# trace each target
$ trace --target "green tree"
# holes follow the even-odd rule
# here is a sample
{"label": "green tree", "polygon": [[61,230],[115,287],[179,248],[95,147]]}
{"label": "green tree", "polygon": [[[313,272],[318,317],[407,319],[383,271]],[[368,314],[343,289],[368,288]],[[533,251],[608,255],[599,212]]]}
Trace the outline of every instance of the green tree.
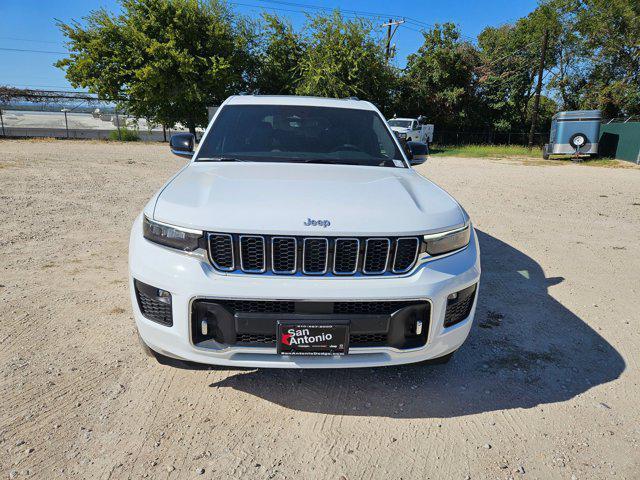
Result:
{"label": "green tree", "polygon": [[373,26],[371,22],[361,19],[345,20],[337,10],[331,14],[313,17],[308,26],[310,33],[307,47],[300,60],[301,79],[296,93],[303,95],[314,95],[339,98],[353,96],[370,101],[384,109],[388,105],[395,77],[392,69],[386,62],[384,48],[381,41],[372,36]]}
{"label": "green tree", "polygon": [[[519,20],[514,24],[509,24],[498,27],[486,27],[478,37],[478,45],[482,64],[478,68],[480,87],[480,94],[484,97],[493,127],[501,131],[513,130],[524,131],[529,129],[543,40],[546,31],[549,38],[544,67],[545,74],[556,67],[558,57],[557,38],[561,31],[559,20],[552,10],[543,4],[526,17]],[[550,118],[541,110],[536,129],[544,128],[549,124]]]}
{"label": "green tree", "polygon": [[584,82],[580,92],[582,107],[601,109],[606,117],[640,114],[640,2],[627,0],[582,0],[576,12],[576,30],[588,56],[584,61],[587,65],[585,69]]}
{"label": "green tree", "polygon": [[300,82],[301,73],[298,64],[306,49],[301,35],[295,31],[290,23],[276,16],[269,14],[263,14],[262,34],[260,38],[260,46],[257,59],[256,77],[252,88],[259,94],[278,94],[285,95],[294,94]]}
{"label": "green tree", "polygon": [[457,128],[473,123],[479,108],[478,98],[476,94],[476,79],[475,70],[478,60],[477,52],[473,45],[463,40],[457,27],[452,22],[440,25],[436,25],[430,30],[422,32],[424,39],[423,43],[416,53],[409,55],[406,68],[401,80],[396,108],[397,114],[417,116],[424,113],[429,120],[445,128]]}
{"label": "green tree", "polygon": [[196,0],[121,0],[122,14],[115,16],[102,9],[92,12],[83,22],[58,23],[68,40],[67,45],[72,52],[69,57],[57,62],[56,66],[65,70],[67,78],[74,87],[83,87],[103,98],[117,101],[132,115],[170,126],[178,122],[185,124],[194,133],[196,125],[207,125],[207,106],[217,105],[229,95],[243,90],[246,85],[247,72],[252,66],[252,50],[255,46],[251,27],[244,19],[234,16],[224,4],[216,0],[203,2]]}

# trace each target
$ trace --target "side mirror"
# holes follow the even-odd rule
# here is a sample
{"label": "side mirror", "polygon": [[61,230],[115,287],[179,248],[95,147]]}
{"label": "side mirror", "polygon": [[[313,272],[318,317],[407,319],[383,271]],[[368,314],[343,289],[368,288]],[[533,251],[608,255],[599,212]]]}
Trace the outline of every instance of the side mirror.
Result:
{"label": "side mirror", "polygon": [[192,157],[194,152],[195,138],[193,134],[189,133],[179,133],[171,136],[170,141],[170,148],[172,153],[179,156],[188,158]]}
{"label": "side mirror", "polygon": [[405,149],[411,165],[419,165],[425,163],[428,157],[429,152],[427,144],[420,142],[410,141],[406,142]]}

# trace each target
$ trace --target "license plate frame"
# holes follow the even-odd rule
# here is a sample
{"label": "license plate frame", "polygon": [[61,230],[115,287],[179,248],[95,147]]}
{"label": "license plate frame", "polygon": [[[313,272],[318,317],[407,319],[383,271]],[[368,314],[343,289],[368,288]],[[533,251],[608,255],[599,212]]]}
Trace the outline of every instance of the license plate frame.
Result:
{"label": "license plate frame", "polygon": [[277,322],[276,341],[278,354],[298,356],[342,356],[348,354],[349,342],[350,322],[337,320],[333,321],[301,320],[280,320]]}

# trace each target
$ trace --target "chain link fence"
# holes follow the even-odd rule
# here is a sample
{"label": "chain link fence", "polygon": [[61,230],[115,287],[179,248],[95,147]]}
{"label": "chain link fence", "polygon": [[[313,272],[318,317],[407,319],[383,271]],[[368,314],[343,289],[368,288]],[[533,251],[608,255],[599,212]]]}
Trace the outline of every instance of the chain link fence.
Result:
{"label": "chain link fence", "polygon": [[[480,145],[513,145],[528,146],[529,132],[484,132],[452,131],[448,130],[438,131],[437,126],[435,127],[433,143],[440,145],[454,146],[479,144]],[[534,145],[542,147],[549,139],[549,132],[539,132],[534,134]]]}
{"label": "chain link fence", "polygon": [[0,108],[0,136],[14,138],[31,138],[38,137],[84,139],[138,139],[144,141],[167,141],[172,133],[186,131],[186,129],[165,129],[161,126],[148,124],[144,119],[136,119],[127,115],[102,112],[97,110],[92,113],[82,112],[75,112],[64,109],[60,111],[24,110]]}

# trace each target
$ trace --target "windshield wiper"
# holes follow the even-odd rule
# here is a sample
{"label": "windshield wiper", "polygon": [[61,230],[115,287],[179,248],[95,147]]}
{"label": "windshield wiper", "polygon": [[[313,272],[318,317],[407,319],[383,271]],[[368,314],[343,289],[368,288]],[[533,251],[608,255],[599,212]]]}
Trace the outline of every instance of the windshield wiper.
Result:
{"label": "windshield wiper", "polygon": [[305,159],[300,161],[303,163],[326,164],[339,164],[356,165],[360,165],[361,162],[346,160],[347,159],[333,159],[322,158],[318,159]]}
{"label": "windshield wiper", "polygon": [[228,162],[244,162],[248,160],[244,160],[232,157],[201,157],[203,158],[198,158],[198,161],[209,161]]}

